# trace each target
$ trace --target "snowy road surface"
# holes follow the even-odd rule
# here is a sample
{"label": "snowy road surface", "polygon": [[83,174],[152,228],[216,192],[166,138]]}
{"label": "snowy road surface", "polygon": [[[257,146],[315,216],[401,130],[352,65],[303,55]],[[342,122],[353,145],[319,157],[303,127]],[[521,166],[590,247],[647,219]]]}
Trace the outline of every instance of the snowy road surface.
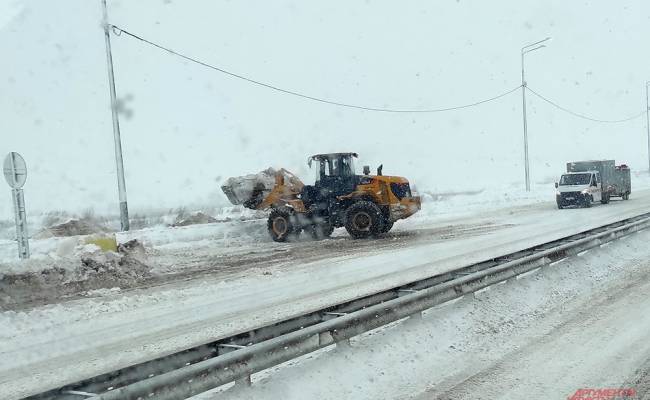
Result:
{"label": "snowy road surface", "polygon": [[441,222],[406,221],[400,229],[420,232],[412,239],[397,232],[387,238],[376,249],[370,241],[358,245],[348,239],[335,239],[321,243],[275,244],[251,244],[249,248],[262,248],[270,256],[275,252],[290,252],[294,246],[312,249],[318,256],[301,261],[300,254],[251,269],[242,268],[240,276],[226,281],[203,273],[197,278],[148,289],[131,291],[38,308],[27,312],[3,312],[0,317],[0,392],[4,398],[16,398],[216,339],[325,306],[544,242],[627,217],[650,211],[650,191],[639,191],[628,201],[614,201],[608,205],[590,208],[558,211],[553,203],[545,203],[444,222],[442,226],[482,227],[476,230],[461,228],[458,235],[437,235]]}
{"label": "snowy road surface", "polygon": [[638,274],[638,280],[627,281],[625,285],[616,285],[595,295],[592,302],[583,305],[575,310],[559,325],[545,335],[535,336],[524,346],[505,355],[493,364],[485,366],[475,373],[452,385],[440,394],[426,393],[418,397],[419,400],[438,399],[515,399],[530,398],[533,393],[545,394],[549,397],[561,398],[580,388],[610,388],[627,387],[650,394],[650,387],[636,387],[635,376],[639,367],[650,374],[650,301],[647,295],[650,291],[649,266],[646,261],[644,274]]}
{"label": "snowy road surface", "polygon": [[196,400],[268,400],[281,398],[287,400],[317,399],[324,400],[473,400],[566,399],[580,389],[628,388],[636,392],[635,400],[650,398],[650,296],[650,250],[647,246],[650,231],[645,231],[607,246],[544,268],[536,274],[506,282],[476,296],[467,296],[452,305],[443,305],[427,311],[421,321],[394,324],[353,339],[350,349],[328,348],[292,361],[254,376],[252,387],[221,390],[196,396]]}

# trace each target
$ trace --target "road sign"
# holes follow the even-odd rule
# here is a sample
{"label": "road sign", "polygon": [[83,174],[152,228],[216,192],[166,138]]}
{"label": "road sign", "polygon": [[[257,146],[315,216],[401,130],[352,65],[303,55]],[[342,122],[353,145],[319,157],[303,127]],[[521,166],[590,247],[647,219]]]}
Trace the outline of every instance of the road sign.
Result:
{"label": "road sign", "polygon": [[22,188],[25,183],[27,175],[27,170],[25,161],[21,155],[15,152],[10,152],[6,157],[3,164],[3,170],[6,181],[12,189],[12,198],[15,212],[16,234],[16,239],[19,251],[19,258],[26,259],[30,257],[29,248],[29,238],[27,230],[27,222],[24,195]]}
{"label": "road sign", "polygon": [[10,152],[6,157],[3,164],[3,170],[5,178],[10,187],[14,189],[20,189],[25,183],[27,175],[27,170],[25,161],[19,153],[15,152]]}

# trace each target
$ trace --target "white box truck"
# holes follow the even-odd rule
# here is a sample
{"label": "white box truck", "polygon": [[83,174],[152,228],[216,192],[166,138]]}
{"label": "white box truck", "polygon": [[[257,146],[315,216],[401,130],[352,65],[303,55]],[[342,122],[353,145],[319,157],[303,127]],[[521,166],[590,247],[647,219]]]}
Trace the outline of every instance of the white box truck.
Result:
{"label": "white box truck", "polygon": [[593,202],[599,201],[606,205],[612,197],[620,197],[624,200],[628,200],[631,192],[630,168],[626,165],[615,166],[615,160],[597,160],[595,161],[580,161],[567,163],[566,173],[561,176],[560,181],[556,183],[556,202],[559,209],[572,206],[590,207]]}

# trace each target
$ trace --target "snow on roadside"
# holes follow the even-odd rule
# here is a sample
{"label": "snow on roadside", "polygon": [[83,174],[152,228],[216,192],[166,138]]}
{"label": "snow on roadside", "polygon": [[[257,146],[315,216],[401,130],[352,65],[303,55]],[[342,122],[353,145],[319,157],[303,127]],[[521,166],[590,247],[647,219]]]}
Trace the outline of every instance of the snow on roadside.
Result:
{"label": "snow on roadside", "polygon": [[[497,210],[550,202],[554,207],[555,197],[555,189],[553,183],[545,184],[532,184],[530,193],[523,190],[523,183],[518,184],[509,184],[497,186],[491,186],[485,189],[468,192],[442,192],[424,191],[419,193],[423,198],[424,203],[421,211],[406,222],[424,222],[435,219],[458,217],[474,213]],[[646,172],[632,172],[632,198],[635,192],[650,188],[650,175]]]}
{"label": "snow on roadside", "polygon": [[[188,245],[208,239],[213,240],[232,241],[240,238],[248,240],[255,240],[260,238],[263,227],[261,223],[264,213],[257,212],[240,207],[225,207],[214,210],[212,216],[219,222],[179,227],[169,227],[177,216],[170,214],[153,214],[150,218],[161,222],[155,226],[123,232],[116,234],[118,243],[124,243],[133,239],[138,239],[147,246],[160,246],[168,244],[178,246]],[[78,263],[79,257],[79,252],[74,251],[78,243],[82,242],[87,236],[36,238],[30,239],[31,260],[19,261],[17,255],[17,246],[14,240],[0,239],[0,274],[14,271],[25,272],[48,268],[55,264],[65,269],[69,269]],[[35,234],[40,231],[48,214],[31,217],[29,221],[30,225],[29,232]],[[105,218],[106,225],[115,229],[120,223],[116,220]],[[5,237],[16,234],[12,225],[3,230]]]}
{"label": "snow on roadside", "polygon": [[[266,228],[266,213],[249,210],[239,206],[211,209],[210,215],[219,222],[181,227],[169,227],[174,218],[170,213],[162,214],[152,214],[151,219],[158,218],[161,223],[155,226],[117,233],[117,242],[122,243],[137,238],[146,248],[160,252],[186,250],[190,251],[194,247],[211,247],[216,254],[225,249],[250,246],[256,243],[270,243]],[[521,185],[509,185],[495,186],[471,192],[436,192],[427,190],[417,193],[423,197],[422,210],[410,218],[399,223],[395,229],[407,229],[419,226],[424,226],[448,219],[536,204],[550,203],[554,201],[555,192],[552,184],[533,185],[531,193],[523,191]],[[31,239],[32,260],[18,261],[15,241],[0,239],[0,274],[10,271],[32,271],[50,268],[54,265],[67,269],[74,268],[78,263],[78,252],[73,251],[72,238]],[[650,176],[645,173],[635,173],[633,177],[633,190],[637,191],[650,188]],[[118,225],[117,221],[112,219],[107,223],[111,226]],[[42,221],[44,216],[36,216],[36,221]]]}

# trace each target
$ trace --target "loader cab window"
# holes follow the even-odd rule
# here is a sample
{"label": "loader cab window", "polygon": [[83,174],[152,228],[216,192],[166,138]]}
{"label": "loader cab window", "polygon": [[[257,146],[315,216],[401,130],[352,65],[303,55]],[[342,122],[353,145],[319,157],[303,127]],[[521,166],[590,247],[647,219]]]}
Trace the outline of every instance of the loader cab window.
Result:
{"label": "loader cab window", "polygon": [[337,159],[333,159],[329,160],[330,170],[330,174],[329,172],[328,176],[340,176],[341,174],[341,166],[340,159],[336,158]]}
{"label": "loader cab window", "polygon": [[355,175],[355,171],[354,160],[352,157],[343,157],[341,160],[341,176],[353,176]]}
{"label": "loader cab window", "polygon": [[326,175],[332,177],[345,177],[354,176],[354,167],[352,158],[348,157],[337,157],[339,158],[334,158],[327,161],[327,164],[329,167],[328,171],[326,171]]}
{"label": "loader cab window", "polygon": [[315,181],[321,181],[328,177],[338,176],[339,172],[339,167],[338,160],[327,159],[327,160],[324,159],[319,161],[316,165],[315,172]]}
{"label": "loader cab window", "polygon": [[320,181],[322,177],[326,176],[326,168],[329,169],[329,168],[324,160],[320,160],[312,167],[315,176],[314,177],[316,182]]}
{"label": "loader cab window", "polygon": [[323,159],[318,162],[315,172],[316,176],[314,180],[319,181],[327,177],[351,177],[355,175],[355,168],[353,159],[350,157],[339,157],[337,158]]}

